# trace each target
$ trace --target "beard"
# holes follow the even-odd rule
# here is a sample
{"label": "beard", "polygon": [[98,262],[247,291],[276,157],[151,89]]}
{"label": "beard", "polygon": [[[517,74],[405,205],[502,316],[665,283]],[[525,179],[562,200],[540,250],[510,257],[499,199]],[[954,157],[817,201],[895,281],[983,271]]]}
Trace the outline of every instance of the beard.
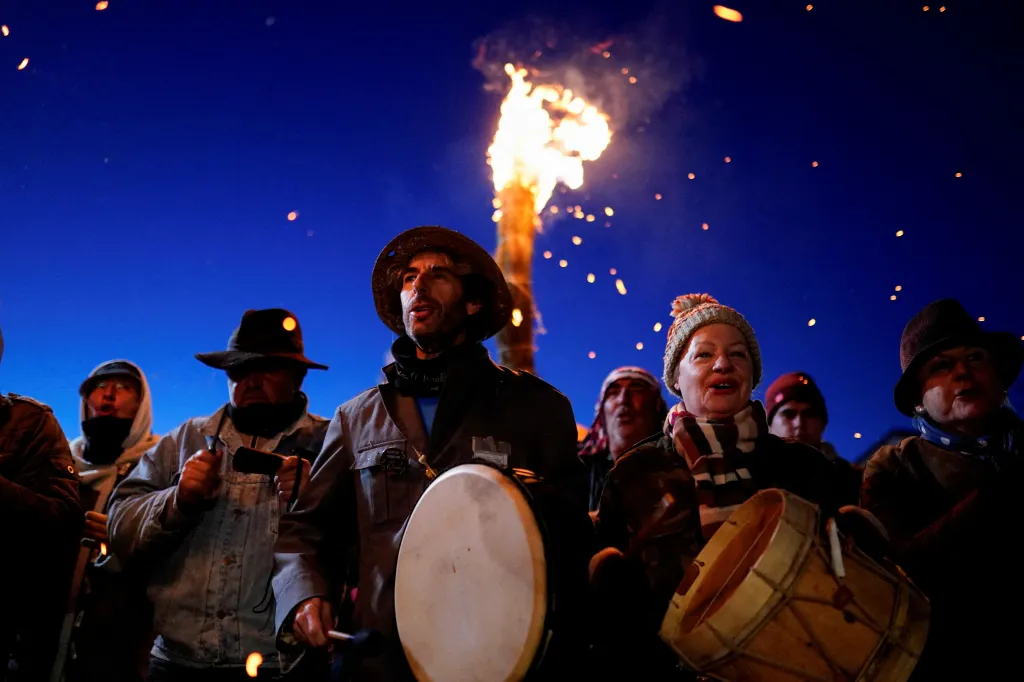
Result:
{"label": "beard", "polygon": [[435,324],[428,327],[420,326],[418,330],[408,311],[403,311],[406,333],[423,352],[430,354],[440,353],[456,345],[459,336],[466,332],[466,323],[469,318],[464,300],[461,298],[453,304],[446,306],[435,303],[437,307]]}

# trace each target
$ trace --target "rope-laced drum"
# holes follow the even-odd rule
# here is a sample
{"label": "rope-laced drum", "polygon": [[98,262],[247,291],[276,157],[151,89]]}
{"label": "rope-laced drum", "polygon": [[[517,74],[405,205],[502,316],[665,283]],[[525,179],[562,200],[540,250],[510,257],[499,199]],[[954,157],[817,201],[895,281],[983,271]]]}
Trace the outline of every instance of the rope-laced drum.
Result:
{"label": "rope-laced drum", "polygon": [[926,598],[895,565],[880,565],[852,546],[843,547],[833,523],[829,525],[829,539],[821,538],[818,507],[786,491],[771,489],[759,492],[741,506],[711,538],[680,585],[665,616],[660,634],[691,669],[720,680],[774,682],[903,682],[910,676],[924,647],[930,622],[930,607]]}

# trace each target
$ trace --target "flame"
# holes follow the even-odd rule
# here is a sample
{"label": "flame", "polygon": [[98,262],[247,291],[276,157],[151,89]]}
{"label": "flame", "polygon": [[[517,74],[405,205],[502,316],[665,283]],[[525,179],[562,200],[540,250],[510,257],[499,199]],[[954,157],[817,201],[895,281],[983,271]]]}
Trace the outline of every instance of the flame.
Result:
{"label": "flame", "polygon": [[512,312],[511,320],[512,324],[516,327],[520,326],[523,320],[523,316],[522,312],[519,308],[515,308]]}
{"label": "flame", "polygon": [[494,189],[497,193],[513,183],[533,190],[536,213],[540,213],[548,203],[558,182],[574,190],[583,185],[583,162],[597,160],[610,143],[612,135],[607,115],[560,85],[535,86],[526,79],[527,71],[506,64],[505,71],[511,80],[511,87],[501,106],[501,114],[494,140],[488,150],[488,162],[492,169]]}
{"label": "flame", "polygon": [[102,11],[108,8],[109,4],[106,0],[102,0],[96,4],[95,9],[98,11]]}
{"label": "flame", "polygon": [[0,26],[0,32],[5,37],[10,35],[10,31],[8,26],[7,25],[4,25]]}
{"label": "flame", "polygon": [[262,664],[263,660],[262,655],[257,652],[252,652],[247,658],[245,665],[246,674],[250,677],[257,677],[258,667]]}
{"label": "flame", "polygon": [[18,67],[17,66],[18,70],[24,70],[27,66],[29,62],[29,58],[25,57]]}
{"label": "flame", "polygon": [[108,553],[108,551],[106,543],[101,542],[100,545],[99,551],[101,556],[106,556]]}

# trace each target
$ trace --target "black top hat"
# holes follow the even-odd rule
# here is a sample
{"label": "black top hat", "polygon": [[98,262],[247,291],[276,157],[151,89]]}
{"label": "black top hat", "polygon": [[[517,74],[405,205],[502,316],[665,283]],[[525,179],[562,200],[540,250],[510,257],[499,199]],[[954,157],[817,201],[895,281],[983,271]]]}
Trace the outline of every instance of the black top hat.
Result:
{"label": "black top hat", "polygon": [[1008,389],[1019,375],[1024,357],[1024,348],[1015,335],[1005,332],[986,332],[956,299],[943,299],[929,304],[910,320],[903,331],[900,346],[900,359],[903,372],[895,388],[894,395],[896,406],[905,415],[912,416],[921,396],[918,383],[917,372],[922,365],[941,351],[958,346],[975,346],[989,349],[992,353],[1004,388]]}
{"label": "black top hat", "polygon": [[397,334],[405,334],[400,297],[400,279],[402,271],[417,253],[434,250],[446,253],[467,263],[474,274],[479,276],[489,284],[489,300],[481,301],[482,308],[477,314],[485,317],[481,320],[482,340],[490,337],[499,332],[509,321],[514,305],[511,292],[503,274],[491,255],[474,241],[458,232],[438,226],[424,226],[410,229],[393,238],[379,255],[375,263],[372,274],[372,287],[377,314],[387,327]]}
{"label": "black top hat", "polygon": [[209,366],[219,369],[227,369],[235,367],[252,360],[271,357],[288,359],[312,369],[328,370],[327,366],[313,362],[304,355],[304,346],[301,329],[296,317],[288,310],[276,309],[248,310],[243,314],[240,324],[233,332],[228,342],[228,350],[195,354],[196,358]]}

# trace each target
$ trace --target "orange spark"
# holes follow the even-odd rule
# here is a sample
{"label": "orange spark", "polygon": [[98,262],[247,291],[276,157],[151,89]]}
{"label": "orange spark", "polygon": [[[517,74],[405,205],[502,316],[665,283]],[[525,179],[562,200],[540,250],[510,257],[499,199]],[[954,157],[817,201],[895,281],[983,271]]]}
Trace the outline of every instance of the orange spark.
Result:
{"label": "orange spark", "polygon": [[572,239],[573,244],[579,246],[582,242],[582,238],[578,236],[573,236]]}
{"label": "orange spark", "polygon": [[496,223],[500,223],[503,213],[501,210],[495,210],[492,215],[492,221]]}
{"label": "orange spark", "polygon": [[636,345],[636,349],[638,350],[642,350],[643,348],[644,347],[642,342],[638,342]]}
{"label": "orange spark", "polygon": [[96,4],[95,9],[98,11],[102,11],[108,8],[109,4],[106,0],[102,0]]}
{"label": "orange spark", "polygon": [[898,237],[902,237],[904,235],[904,231],[903,230],[898,230],[896,233],[897,238]]}
{"label": "orange spark", "polygon": [[551,259],[552,257],[552,252],[548,250],[543,252],[543,257],[546,259]]}
{"label": "orange spark", "polygon": [[611,217],[614,215],[614,210],[610,207],[605,207],[604,211],[606,216]]}
{"label": "orange spark", "polygon": [[567,267],[567,260],[563,259],[559,261],[559,263],[560,267],[564,268]]}
{"label": "orange spark", "polygon": [[635,84],[637,81],[636,77],[632,76],[628,79],[631,84]]}
{"label": "orange spark", "polygon": [[897,300],[897,296],[894,294],[890,296],[890,300],[894,301]]}
{"label": "orange spark", "polygon": [[592,359],[596,358],[596,354],[594,351],[590,351],[588,354],[588,356],[591,360]]}
{"label": "orange spark", "polygon": [[499,209],[502,207],[502,203],[500,198],[496,197],[492,199],[492,205],[494,209]]}
{"label": "orange spark", "polygon": [[985,322],[985,318],[986,317],[982,316],[978,318],[979,323],[980,322]]}
{"label": "orange spark", "polygon": [[589,215],[586,215],[586,221],[589,222],[594,222],[595,220],[595,216],[591,214],[587,214]]}
{"label": "orange spark", "polygon": [[550,212],[553,214],[558,214],[559,210],[558,206],[554,205],[553,204],[550,208]]}
{"label": "orange spark", "polygon": [[719,5],[715,5],[713,8],[714,13],[720,18],[732,22],[741,22],[743,18],[741,13],[735,10]]}
{"label": "orange spark", "polygon": [[854,433],[854,438],[856,439],[860,439],[862,436],[862,434],[858,432]]}
{"label": "orange spark", "polygon": [[695,174],[691,172],[691,173],[688,174],[688,179],[692,180],[695,179]]}
{"label": "orange spark", "polygon": [[808,326],[811,327],[815,325],[816,324],[816,320],[813,318],[808,321]]}
{"label": "orange spark", "polygon": [[709,224],[705,222],[706,223],[702,223],[702,229],[706,231],[709,229]]}
{"label": "orange spark", "polygon": [[654,332],[660,332],[662,328],[662,323],[660,322],[655,323],[655,324],[653,328]]}
{"label": "orange spark", "polygon": [[810,11],[813,9],[813,5],[809,4],[806,7],[806,11]]}
{"label": "orange spark", "polygon": [[29,58],[25,57],[22,61],[17,68],[19,70],[24,70],[27,66],[29,62]]}
{"label": "orange spark", "polygon": [[615,275],[617,274],[617,269],[615,268],[611,268],[609,271],[610,274],[614,276]]}
{"label": "orange spark", "polygon": [[731,157],[727,156],[724,158],[725,163],[731,163]]}
{"label": "orange spark", "polygon": [[625,285],[621,279],[617,279],[615,283],[616,288],[621,295],[626,295],[627,291]]}
{"label": "orange spark", "polygon": [[289,316],[285,318],[282,322],[282,326],[285,330],[290,332],[295,330],[297,326],[297,322],[294,318]]}
{"label": "orange spark", "polygon": [[818,165],[819,165],[817,161],[813,161],[811,165],[813,166],[811,167],[818,167]]}
{"label": "orange spark", "polygon": [[902,286],[901,285],[897,285],[894,290],[898,292],[902,290]]}
{"label": "orange spark", "polygon": [[4,25],[0,26],[0,32],[5,37],[10,35],[10,31],[8,26],[7,25]]}
{"label": "orange spark", "polygon": [[287,214],[287,220],[290,221],[295,221],[299,215],[297,211],[292,211]]}
{"label": "orange spark", "polygon": [[957,172],[955,175],[956,178],[958,178],[962,177],[962,173],[961,172]]}
{"label": "orange spark", "polygon": [[655,195],[655,199],[657,200],[661,200],[662,199],[662,195],[660,193],[656,193]]}
{"label": "orange spark", "polygon": [[602,54],[603,57],[607,59],[611,57],[610,52],[606,51],[605,50]]}
{"label": "orange spark", "polygon": [[520,326],[523,320],[523,316],[522,312],[519,308],[515,308],[512,312],[511,320],[512,324],[516,327]]}
{"label": "orange spark", "polygon": [[587,276],[587,282],[590,283],[594,283],[595,279],[596,279],[594,274],[590,272]]}

